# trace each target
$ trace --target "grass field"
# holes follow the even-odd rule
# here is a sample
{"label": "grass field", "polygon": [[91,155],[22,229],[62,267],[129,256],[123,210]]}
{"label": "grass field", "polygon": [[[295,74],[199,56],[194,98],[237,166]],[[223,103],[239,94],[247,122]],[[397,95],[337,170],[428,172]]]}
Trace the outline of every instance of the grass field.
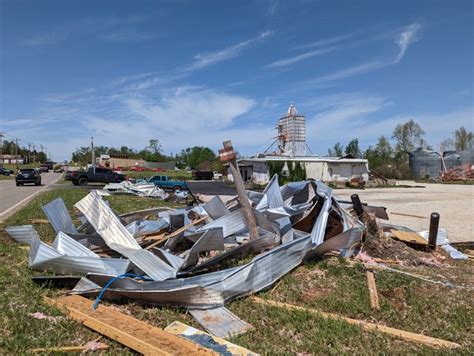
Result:
{"label": "grass field", "polygon": [[[366,282],[364,267],[359,263],[334,257],[302,265],[283,278],[275,287],[258,295],[263,298],[309,307],[369,321],[460,343],[463,347],[451,353],[474,354],[474,310],[472,289],[449,288],[424,282],[405,275],[387,272],[376,272],[377,285],[380,295],[381,311],[371,312]],[[325,320],[316,315],[257,305],[246,297],[231,303],[228,307],[237,315],[254,326],[254,330],[230,340],[261,354],[317,353],[322,354],[359,353],[404,353],[439,354],[447,352],[411,343],[377,333],[370,333],[340,321]],[[24,353],[31,348],[78,345],[96,339],[99,335],[77,323],[66,318],[56,309],[42,303],[43,295],[57,295],[66,292],[40,288],[31,282],[31,275],[41,273],[27,268],[28,248],[12,242],[2,230],[0,234],[0,288],[2,295],[0,302],[0,354]],[[84,189],[60,189],[43,193],[6,221],[6,225],[26,224],[32,218],[45,218],[40,206],[59,196],[62,197],[72,214],[76,213],[72,205],[88,193]],[[129,303],[115,307],[153,325],[164,327],[175,320],[199,327],[184,309],[155,307],[146,307],[133,303]],[[453,263],[446,267],[419,267],[406,270],[438,280],[451,281],[455,284],[474,285],[474,263],[470,261]],[[121,213],[164,204],[156,200],[124,195],[108,197],[112,209]],[[35,225],[40,236],[50,243],[54,237],[52,228],[47,224]],[[102,338],[110,347],[110,354],[132,354],[128,349],[106,338]],[[29,314],[38,311],[57,318],[56,322],[34,319]]]}

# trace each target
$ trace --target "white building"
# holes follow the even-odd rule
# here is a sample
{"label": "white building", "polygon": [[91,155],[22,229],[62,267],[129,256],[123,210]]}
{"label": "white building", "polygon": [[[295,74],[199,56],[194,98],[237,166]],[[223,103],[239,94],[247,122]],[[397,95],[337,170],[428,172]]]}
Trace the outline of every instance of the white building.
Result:
{"label": "white building", "polygon": [[[278,151],[271,154],[260,154],[255,157],[237,160],[242,177],[247,182],[253,182],[259,184],[265,184],[271,179],[270,174],[270,166],[272,161],[276,161],[285,162],[282,172],[283,176],[288,174],[287,162],[293,162],[293,166],[297,161],[306,170],[306,179],[319,179],[325,182],[330,183],[350,182],[351,178],[358,178],[368,183],[369,175],[368,161],[364,159],[341,157],[323,157],[306,154],[307,143],[306,142],[306,135],[305,116],[299,115],[295,106],[291,104],[285,116],[279,119],[277,127],[278,133]],[[229,172],[228,177],[232,181],[232,177]]]}
{"label": "white building", "polygon": [[[305,169],[307,179],[319,179],[325,182],[349,182],[352,178],[357,177],[367,182],[369,178],[368,163],[367,159],[340,158],[336,157],[296,156],[292,157],[284,156],[272,156],[257,158],[250,158],[242,159],[238,161],[239,168],[244,181],[260,184],[268,183],[270,176],[269,162],[274,161],[281,161],[285,162],[282,174],[287,176],[288,172],[287,162],[299,162]],[[227,177],[232,180],[230,173]]]}

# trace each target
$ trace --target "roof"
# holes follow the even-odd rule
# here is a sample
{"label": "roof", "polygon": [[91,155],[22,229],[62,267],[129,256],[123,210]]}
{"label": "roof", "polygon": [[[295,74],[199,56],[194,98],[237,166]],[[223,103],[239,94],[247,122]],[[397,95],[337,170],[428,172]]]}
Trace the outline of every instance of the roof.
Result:
{"label": "roof", "polygon": [[276,156],[268,156],[260,158],[249,158],[239,159],[238,162],[262,162],[275,161],[312,162],[320,162],[343,163],[368,163],[368,159],[352,158],[329,157],[311,156],[293,156],[293,157],[278,155],[280,156],[274,155]]}

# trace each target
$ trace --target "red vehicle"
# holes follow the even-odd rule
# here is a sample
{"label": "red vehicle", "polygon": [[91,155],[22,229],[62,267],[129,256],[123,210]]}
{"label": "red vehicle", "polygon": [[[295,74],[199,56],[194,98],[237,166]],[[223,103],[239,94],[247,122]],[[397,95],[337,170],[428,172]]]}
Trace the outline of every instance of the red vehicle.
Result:
{"label": "red vehicle", "polygon": [[132,167],[128,170],[132,171],[136,171],[139,172],[148,170],[144,167],[140,166],[136,166]]}

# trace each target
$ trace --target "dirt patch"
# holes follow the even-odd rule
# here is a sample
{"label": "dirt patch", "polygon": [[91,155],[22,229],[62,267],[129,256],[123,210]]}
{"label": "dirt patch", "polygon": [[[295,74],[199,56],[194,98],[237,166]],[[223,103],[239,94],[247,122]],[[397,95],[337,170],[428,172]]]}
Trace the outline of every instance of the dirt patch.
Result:
{"label": "dirt patch", "polygon": [[298,299],[303,302],[311,302],[317,299],[320,299],[325,297],[329,295],[332,291],[328,288],[317,287],[313,287],[301,292],[301,294]]}
{"label": "dirt patch", "polygon": [[402,287],[399,287],[387,290],[381,290],[380,293],[392,306],[398,310],[402,310],[406,308],[407,307],[406,298],[406,287],[404,286],[400,286]]}

